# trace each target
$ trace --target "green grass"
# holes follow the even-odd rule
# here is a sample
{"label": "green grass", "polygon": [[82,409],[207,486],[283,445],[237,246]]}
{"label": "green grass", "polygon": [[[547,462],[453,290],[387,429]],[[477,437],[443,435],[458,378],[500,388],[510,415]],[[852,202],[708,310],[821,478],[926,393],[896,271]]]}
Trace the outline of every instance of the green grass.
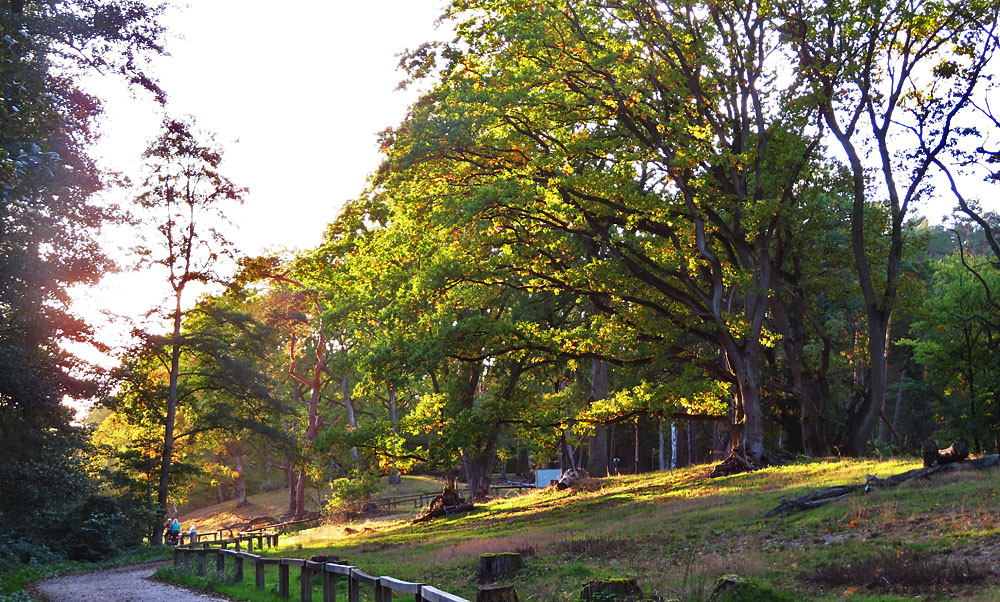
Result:
{"label": "green grass", "polygon": [[[569,491],[543,490],[482,505],[473,512],[412,526],[404,517],[346,525],[327,525],[282,539],[281,547],[268,555],[306,558],[318,554],[333,554],[371,574],[424,582],[473,600],[476,592],[475,572],[480,554],[520,550],[527,561],[515,580],[521,600],[558,601],[577,600],[586,580],[613,577],[634,577],[648,595],[694,601],[704,599],[720,575],[734,572],[800,600],[892,601],[897,599],[994,601],[998,580],[987,572],[968,582],[928,582],[911,588],[905,583],[888,586],[882,573],[867,582],[837,581],[825,582],[816,577],[832,566],[855,563],[882,571],[885,558],[940,559],[940,573],[967,560],[990,568],[1000,559],[1000,517],[997,513],[998,470],[944,475],[842,500],[808,512],[764,520],[763,515],[783,498],[793,498],[813,489],[863,481],[866,473],[884,477],[916,467],[920,461],[905,459],[882,461],[811,461],[713,480],[704,466],[668,472],[593,480]],[[215,590],[238,599],[252,599],[253,587],[228,585],[233,590]]]}
{"label": "green grass", "polygon": [[[249,496],[247,506],[237,508],[235,499],[219,504],[194,508],[181,508],[179,519],[185,532],[192,524],[199,533],[210,533],[222,527],[234,524],[248,518],[262,516],[280,517],[287,509],[289,500],[289,489],[282,489]],[[444,482],[437,477],[404,475],[400,485],[389,485],[385,476],[380,480],[379,489],[374,497],[399,497],[422,493],[441,492]],[[329,491],[312,489],[307,492],[307,510],[319,510]],[[407,512],[407,505],[400,506],[399,512]]]}

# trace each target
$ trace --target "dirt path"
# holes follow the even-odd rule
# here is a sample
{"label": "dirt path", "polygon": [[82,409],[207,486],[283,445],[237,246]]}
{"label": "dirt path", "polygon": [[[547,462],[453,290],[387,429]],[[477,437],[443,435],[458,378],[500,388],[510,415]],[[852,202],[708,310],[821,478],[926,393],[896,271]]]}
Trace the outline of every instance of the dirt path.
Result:
{"label": "dirt path", "polygon": [[96,602],[100,601],[135,602],[200,602],[225,600],[225,598],[196,594],[185,589],[153,581],[149,579],[162,563],[155,563],[120,568],[58,578],[41,582],[33,589],[47,602]]}

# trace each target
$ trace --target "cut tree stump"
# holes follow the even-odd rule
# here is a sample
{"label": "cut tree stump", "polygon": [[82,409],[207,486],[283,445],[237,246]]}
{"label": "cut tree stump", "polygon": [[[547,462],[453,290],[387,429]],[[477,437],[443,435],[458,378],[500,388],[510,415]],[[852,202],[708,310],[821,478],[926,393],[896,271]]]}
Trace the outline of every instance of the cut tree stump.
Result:
{"label": "cut tree stump", "polygon": [[560,490],[566,489],[571,487],[580,480],[588,477],[587,472],[581,468],[575,469],[568,469],[564,471],[556,482],[556,488]]}
{"label": "cut tree stump", "polygon": [[612,599],[617,601],[634,600],[644,600],[644,594],[634,578],[610,578],[599,580],[590,580],[581,591],[580,602],[602,602]]}
{"label": "cut tree stump", "polygon": [[922,446],[922,454],[925,468],[929,468],[934,466],[964,461],[968,458],[970,450],[969,442],[963,438],[957,438],[949,448],[939,450],[937,442],[933,440],[925,440]]}
{"label": "cut tree stump", "polygon": [[500,586],[490,586],[478,589],[476,596],[476,602],[518,602],[518,597],[513,585],[504,585]]}
{"label": "cut tree stump", "polygon": [[480,558],[480,564],[478,576],[480,581],[486,583],[494,582],[514,574],[518,570],[523,566],[523,560],[520,553],[512,552],[504,552],[506,553],[488,554],[483,554]]}

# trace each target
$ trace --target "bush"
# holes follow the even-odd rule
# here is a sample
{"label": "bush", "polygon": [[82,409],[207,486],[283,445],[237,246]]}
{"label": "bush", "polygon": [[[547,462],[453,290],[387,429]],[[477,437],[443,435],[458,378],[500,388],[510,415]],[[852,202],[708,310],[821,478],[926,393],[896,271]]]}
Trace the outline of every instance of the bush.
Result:
{"label": "bush", "polygon": [[324,508],[324,515],[330,518],[340,518],[360,513],[365,502],[371,498],[378,490],[378,475],[370,471],[361,473],[352,470],[351,477],[336,479],[330,483],[331,489],[331,495]]}
{"label": "bush", "polygon": [[70,510],[60,523],[62,544],[67,557],[72,560],[95,561],[113,556],[123,549],[141,543],[143,533],[137,530],[114,499],[99,495],[92,495]]}

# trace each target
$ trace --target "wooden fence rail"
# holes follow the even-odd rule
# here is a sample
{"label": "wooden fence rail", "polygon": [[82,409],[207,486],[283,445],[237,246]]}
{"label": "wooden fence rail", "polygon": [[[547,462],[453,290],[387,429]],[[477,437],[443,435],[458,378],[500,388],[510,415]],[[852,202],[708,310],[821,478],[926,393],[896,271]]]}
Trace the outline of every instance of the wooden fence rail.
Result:
{"label": "wooden fence rail", "polygon": [[[412,504],[414,509],[418,509],[427,505],[441,493],[440,492],[422,493],[391,497],[374,498],[369,501],[382,509],[393,509],[400,505],[408,504]],[[534,484],[522,484],[520,485],[490,485],[490,491],[491,495],[496,496],[504,492],[516,489],[520,492],[526,489],[535,489]],[[467,493],[469,489],[463,489],[459,491],[460,494]]]}
{"label": "wooden fence rail", "polygon": [[279,534],[275,532],[255,532],[248,534],[241,534],[235,537],[225,538],[212,537],[215,533],[204,536],[196,536],[186,544],[183,541],[184,534],[182,534],[180,542],[176,548],[179,549],[187,548],[208,547],[212,545],[217,545],[224,549],[228,548],[231,545],[235,547],[237,551],[241,550],[244,542],[248,550],[252,551],[254,548],[254,541],[256,541],[258,550],[263,549],[265,543],[269,548],[278,546],[278,540]]}
{"label": "wooden fence rail", "polygon": [[227,562],[233,562],[233,577],[236,582],[242,582],[244,578],[244,561],[248,560],[254,564],[255,574],[255,585],[258,590],[266,590],[266,566],[278,566],[277,595],[282,598],[290,598],[291,566],[299,567],[300,577],[299,599],[303,602],[312,602],[312,584],[314,575],[321,575],[322,591],[322,602],[336,602],[335,591],[339,579],[347,579],[348,602],[360,602],[361,586],[373,588],[375,602],[392,602],[394,593],[412,596],[413,602],[470,602],[465,599],[422,583],[412,583],[385,576],[372,576],[351,565],[317,562],[293,558],[265,558],[249,552],[224,548],[209,548],[206,541],[204,547],[178,547],[174,549],[174,566],[188,568],[195,560],[197,575],[206,576],[208,569],[207,556],[215,555],[215,571],[219,574],[225,574]]}

